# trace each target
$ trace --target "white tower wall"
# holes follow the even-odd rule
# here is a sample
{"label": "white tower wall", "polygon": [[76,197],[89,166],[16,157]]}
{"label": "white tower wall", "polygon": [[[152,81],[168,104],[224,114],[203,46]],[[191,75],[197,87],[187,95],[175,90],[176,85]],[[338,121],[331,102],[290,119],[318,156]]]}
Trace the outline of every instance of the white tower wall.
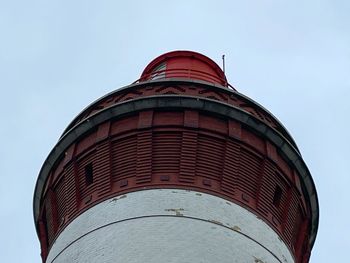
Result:
{"label": "white tower wall", "polygon": [[156,189],[133,192],[107,200],[96,205],[80,215],[69,224],[59,235],[51,248],[46,262],[51,263],[75,262],[124,263],[168,263],[230,263],[234,262],[241,263],[249,262],[256,263],[290,263],[295,262],[292,255],[287,247],[272,228],[254,214],[242,207],[219,197],[194,191],[174,189]]}

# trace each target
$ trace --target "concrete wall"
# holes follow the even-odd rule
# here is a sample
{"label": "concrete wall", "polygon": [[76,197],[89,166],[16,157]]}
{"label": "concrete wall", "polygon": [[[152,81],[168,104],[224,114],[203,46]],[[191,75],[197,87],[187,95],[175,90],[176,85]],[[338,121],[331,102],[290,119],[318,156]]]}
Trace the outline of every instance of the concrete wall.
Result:
{"label": "concrete wall", "polygon": [[186,262],[197,263],[230,263],[234,262],[273,263],[277,262],[290,263],[295,262],[287,247],[273,230],[267,224],[252,213],[236,204],[215,196],[188,190],[159,189],[134,192],[107,200],[95,206],[82,214],[64,229],[52,246],[46,262],[73,262],[144,263],[153,262],[157,263],[170,262],[182,263]]}

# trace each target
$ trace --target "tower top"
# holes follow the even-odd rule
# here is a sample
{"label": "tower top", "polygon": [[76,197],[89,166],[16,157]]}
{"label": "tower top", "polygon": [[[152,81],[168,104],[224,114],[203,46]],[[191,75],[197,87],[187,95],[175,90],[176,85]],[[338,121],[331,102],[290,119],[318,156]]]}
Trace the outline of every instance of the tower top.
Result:
{"label": "tower top", "polygon": [[[201,54],[189,51],[173,51],[157,57],[144,70],[139,80],[125,87],[116,90],[95,101],[81,112],[69,125],[45,161],[39,174],[34,195],[34,218],[41,245],[43,262],[55,261],[66,262],[73,257],[82,262],[94,262],[94,258],[104,258],[109,262],[117,257],[122,263],[126,259],[139,257],[141,262],[152,262],[144,256],[148,253],[152,259],[154,254],[163,251],[158,258],[183,259],[177,257],[184,249],[196,251],[191,257],[206,256],[208,263],[225,256],[227,263],[231,257],[241,262],[248,258],[264,258],[264,261],[307,262],[317,234],[319,215],[317,192],[311,175],[293,139],[279,121],[270,113],[256,102],[230,88],[223,70],[212,60]],[[180,240],[184,240],[169,256],[167,249]],[[139,233],[130,239],[135,246],[123,241],[133,231]],[[169,226],[176,229],[174,236],[168,236]],[[216,224],[213,231],[208,232],[208,223]],[[134,246],[142,248],[142,252],[134,253]],[[216,252],[206,255],[209,246]],[[189,233],[188,238],[182,239],[184,232]],[[168,207],[181,207],[180,212]],[[207,242],[193,242],[199,238]],[[97,246],[90,240],[98,240]],[[177,215],[184,219],[178,222]],[[163,236],[169,237],[165,243]],[[230,249],[235,242],[235,250]]]}
{"label": "tower top", "polygon": [[169,78],[183,78],[199,80],[221,85],[227,87],[228,83],[225,75],[222,69],[211,59],[199,53],[191,51],[172,51],[159,56],[149,63],[141,75],[140,81]]}

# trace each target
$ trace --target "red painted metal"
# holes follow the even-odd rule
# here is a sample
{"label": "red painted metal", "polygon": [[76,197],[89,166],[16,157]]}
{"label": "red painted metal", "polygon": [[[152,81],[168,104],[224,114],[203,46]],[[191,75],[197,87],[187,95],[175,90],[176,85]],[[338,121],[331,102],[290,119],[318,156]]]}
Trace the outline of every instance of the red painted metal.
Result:
{"label": "red painted metal", "polygon": [[[294,248],[298,233],[299,226],[306,220],[306,216],[295,216],[295,209],[307,210],[302,201],[290,174],[285,174],[279,164],[270,159],[267,154],[267,140],[247,131],[243,128],[234,130],[229,128],[232,121],[219,119],[202,113],[187,111],[157,112],[147,111],[102,125],[103,127],[76,142],[74,153],[69,162],[64,159],[57,165],[57,181],[52,181],[48,189],[64,186],[70,191],[79,193],[63,196],[64,190],[50,192],[55,195],[43,199],[58,203],[54,206],[56,211],[47,211],[44,220],[60,227],[49,232],[49,244],[53,243],[54,238],[73,219],[93,205],[115,195],[147,188],[171,188],[194,189],[223,197],[246,207],[266,220],[281,236],[294,254]],[[84,167],[89,163],[93,164],[95,180],[92,185],[86,186],[84,179]],[[273,206],[273,195],[276,183],[282,188],[282,200],[278,207]],[[74,173],[78,181],[76,188],[70,182],[72,162],[77,168]],[[288,202],[286,200],[290,190],[295,193],[295,198]],[[67,209],[62,209],[62,201],[66,203]],[[70,207],[72,203],[79,204],[74,208]],[[124,129],[117,128],[122,124]],[[269,145],[270,152],[273,146]],[[288,216],[282,216],[286,212]]]}
{"label": "red painted metal", "polygon": [[141,76],[140,81],[152,80],[153,79],[172,78],[184,78],[201,80],[206,81],[228,87],[228,83],[224,73],[218,65],[213,61],[207,57],[199,53],[194,52],[190,51],[174,51],[162,55],[150,62],[143,72]]}

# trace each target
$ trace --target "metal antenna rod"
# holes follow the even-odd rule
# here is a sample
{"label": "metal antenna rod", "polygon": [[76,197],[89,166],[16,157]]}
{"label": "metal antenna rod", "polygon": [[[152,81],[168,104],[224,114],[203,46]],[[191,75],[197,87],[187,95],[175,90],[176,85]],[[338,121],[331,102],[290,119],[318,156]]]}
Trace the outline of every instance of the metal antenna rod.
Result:
{"label": "metal antenna rod", "polygon": [[223,67],[223,71],[225,74],[225,55],[222,55]]}

